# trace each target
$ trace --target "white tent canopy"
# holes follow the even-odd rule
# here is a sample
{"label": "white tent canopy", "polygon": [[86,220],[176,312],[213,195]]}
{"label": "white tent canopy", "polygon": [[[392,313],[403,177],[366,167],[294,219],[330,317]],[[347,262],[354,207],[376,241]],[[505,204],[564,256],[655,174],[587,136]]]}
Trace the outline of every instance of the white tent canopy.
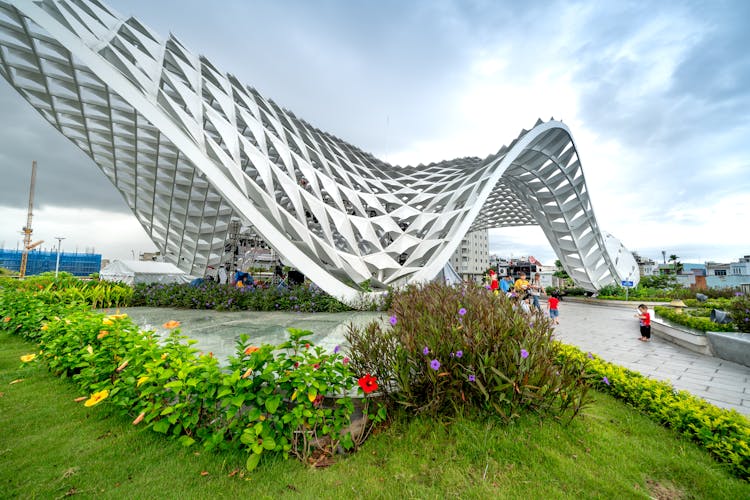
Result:
{"label": "white tent canopy", "polygon": [[115,260],[100,271],[100,279],[106,281],[120,282],[131,285],[142,283],[188,283],[193,279],[183,271],[171,263],[148,261]]}

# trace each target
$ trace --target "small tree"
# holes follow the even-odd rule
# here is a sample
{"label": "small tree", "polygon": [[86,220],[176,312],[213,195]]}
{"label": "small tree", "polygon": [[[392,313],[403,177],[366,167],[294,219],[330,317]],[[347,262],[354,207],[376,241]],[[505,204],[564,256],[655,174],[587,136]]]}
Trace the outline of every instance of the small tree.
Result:
{"label": "small tree", "polygon": [[679,257],[675,254],[671,254],[669,257],[669,262],[672,262],[672,268],[675,275],[679,274],[682,271],[683,267],[682,263],[679,261]]}
{"label": "small tree", "polygon": [[574,284],[573,280],[565,270],[561,262],[558,258],[555,262],[556,270],[553,274],[553,276],[560,279],[564,281],[565,286],[573,286]]}

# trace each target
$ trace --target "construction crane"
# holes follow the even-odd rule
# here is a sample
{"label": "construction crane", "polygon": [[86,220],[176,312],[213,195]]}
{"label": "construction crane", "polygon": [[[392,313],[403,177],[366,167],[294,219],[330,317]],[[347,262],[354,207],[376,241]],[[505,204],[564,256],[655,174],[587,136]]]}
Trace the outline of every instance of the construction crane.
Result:
{"label": "construction crane", "polygon": [[33,204],[36,176],[37,163],[35,159],[32,163],[32,168],[28,208],[27,221],[26,226],[21,229],[24,235],[23,249],[19,275],[22,279],[25,275],[28,258],[28,251],[38,245],[35,243],[32,247],[31,236],[33,231],[31,226],[32,222]]}

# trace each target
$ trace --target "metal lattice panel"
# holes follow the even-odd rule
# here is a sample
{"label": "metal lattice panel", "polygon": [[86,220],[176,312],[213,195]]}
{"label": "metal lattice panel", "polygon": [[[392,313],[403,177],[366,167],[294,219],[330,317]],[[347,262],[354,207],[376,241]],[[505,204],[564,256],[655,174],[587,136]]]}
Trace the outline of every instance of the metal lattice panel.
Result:
{"label": "metal lattice panel", "polygon": [[240,219],[255,226],[272,247],[326,290],[351,302],[358,296],[357,284],[367,280],[374,289],[432,278],[440,271],[469,229],[540,224],[570,275],[584,288],[595,290],[617,279],[633,278],[634,259],[614,239],[600,232],[592,211],[578,157],[568,128],[557,121],[538,124],[486,159],[466,158],[415,167],[394,167],[306,123],[187,50],[173,35],[164,42],[134,18],[124,20],[97,0],[0,1],[0,73],[40,114],[85,152],[111,180],[166,258],[192,274],[202,274],[208,265],[219,263],[231,219]]}

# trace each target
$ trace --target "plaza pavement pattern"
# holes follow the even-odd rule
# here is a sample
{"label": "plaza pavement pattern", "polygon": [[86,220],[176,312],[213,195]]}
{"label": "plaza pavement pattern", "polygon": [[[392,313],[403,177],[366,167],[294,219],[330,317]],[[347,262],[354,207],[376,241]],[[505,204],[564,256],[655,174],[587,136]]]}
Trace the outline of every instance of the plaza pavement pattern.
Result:
{"label": "plaza pavement pattern", "polygon": [[750,367],[717,358],[696,353],[653,336],[650,342],[642,342],[638,340],[640,336],[638,320],[634,316],[637,310],[630,308],[594,305],[563,301],[560,304],[560,323],[556,328],[555,335],[558,340],[595,354],[609,362],[638,372],[648,377],[671,383],[676,389],[685,390],[719,407],[733,409],[750,417]]}

